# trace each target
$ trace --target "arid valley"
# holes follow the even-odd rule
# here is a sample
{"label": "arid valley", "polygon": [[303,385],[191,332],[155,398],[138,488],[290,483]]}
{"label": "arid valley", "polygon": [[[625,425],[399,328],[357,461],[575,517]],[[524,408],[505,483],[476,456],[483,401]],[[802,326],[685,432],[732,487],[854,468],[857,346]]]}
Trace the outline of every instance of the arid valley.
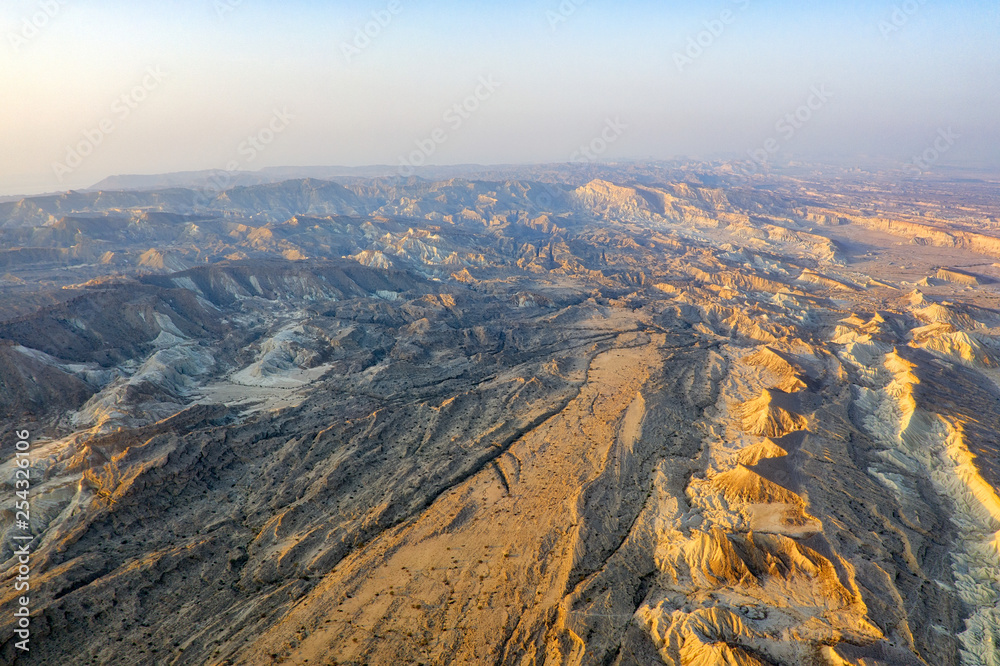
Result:
{"label": "arid valley", "polygon": [[[2,615],[0,661],[13,664],[857,664],[998,664],[1000,654],[1000,182],[995,175],[939,170],[928,176],[804,166],[748,175],[738,163],[631,162],[591,165],[417,170],[416,175],[277,173],[219,190],[205,173],[168,181],[115,179],[94,189],[0,201],[0,453],[0,481],[13,494],[16,431],[31,432],[32,650],[15,650],[17,618]],[[0,607],[17,605],[15,541],[4,537],[0,554]],[[16,515],[5,504],[0,526],[10,538]]]}

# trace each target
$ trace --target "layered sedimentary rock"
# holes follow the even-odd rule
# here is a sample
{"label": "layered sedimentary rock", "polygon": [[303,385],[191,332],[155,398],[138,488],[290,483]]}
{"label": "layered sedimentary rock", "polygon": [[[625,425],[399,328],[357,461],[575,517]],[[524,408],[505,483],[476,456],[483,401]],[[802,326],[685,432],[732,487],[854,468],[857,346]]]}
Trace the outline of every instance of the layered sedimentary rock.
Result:
{"label": "layered sedimentary rock", "polygon": [[[103,212],[83,193],[3,205],[3,235],[60,252],[27,256],[0,298],[22,303],[0,322],[0,374],[6,430],[33,430],[31,654],[14,646],[15,558],[7,538],[0,547],[0,654],[7,664],[996,664],[1000,622],[1000,422],[997,296],[987,279],[974,289],[942,278],[916,291],[903,278],[932,275],[943,262],[930,251],[908,249],[906,274],[869,258],[895,246],[835,206],[772,196],[762,190],[605,174],[581,182],[493,181],[303,181],[236,188],[207,200],[190,191],[105,193]],[[65,249],[92,237],[102,241],[70,281],[61,283]],[[13,479],[12,439],[0,442],[0,484]],[[988,277],[984,258],[966,253],[947,265],[975,266]],[[5,536],[18,529],[5,512]]]}

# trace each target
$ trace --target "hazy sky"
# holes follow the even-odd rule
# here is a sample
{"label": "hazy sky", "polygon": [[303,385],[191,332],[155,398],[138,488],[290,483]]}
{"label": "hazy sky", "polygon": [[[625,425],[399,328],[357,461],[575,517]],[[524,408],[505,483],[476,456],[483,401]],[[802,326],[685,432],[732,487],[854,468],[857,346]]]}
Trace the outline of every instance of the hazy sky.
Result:
{"label": "hazy sky", "polygon": [[889,158],[905,162],[938,144],[939,163],[1000,165],[1000,3],[989,1],[898,0],[818,3],[739,0],[620,2],[597,0],[464,2],[440,0],[377,0],[353,2],[292,0],[5,0],[0,7],[0,146],[0,195],[88,187],[108,175],[207,169],[258,169],[262,166],[556,162],[587,159],[747,156],[752,151],[776,161],[798,158]]}

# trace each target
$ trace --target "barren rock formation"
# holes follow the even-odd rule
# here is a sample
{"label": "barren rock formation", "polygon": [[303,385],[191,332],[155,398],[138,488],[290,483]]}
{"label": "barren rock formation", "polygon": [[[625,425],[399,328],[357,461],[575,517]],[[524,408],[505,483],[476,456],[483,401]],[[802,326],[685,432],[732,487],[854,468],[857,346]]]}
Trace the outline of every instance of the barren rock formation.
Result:
{"label": "barren rock formation", "polygon": [[[911,222],[868,211],[893,190],[877,183],[836,196],[805,176],[743,188],[722,168],[681,178],[663,167],[593,165],[585,169],[529,168],[488,179],[250,182],[211,196],[189,190],[75,193],[0,204],[0,267],[12,277],[0,283],[0,330],[1,488],[13,493],[12,429],[31,429],[31,653],[14,648],[17,562],[8,537],[0,544],[0,659],[11,664],[997,664],[1000,635],[1000,356],[1000,292],[991,281],[990,236],[929,215]],[[972,267],[985,278],[972,290],[940,265]],[[928,243],[898,247],[899,235],[917,230]],[[21,533],[6,508],[0,525],[6,537]]]}

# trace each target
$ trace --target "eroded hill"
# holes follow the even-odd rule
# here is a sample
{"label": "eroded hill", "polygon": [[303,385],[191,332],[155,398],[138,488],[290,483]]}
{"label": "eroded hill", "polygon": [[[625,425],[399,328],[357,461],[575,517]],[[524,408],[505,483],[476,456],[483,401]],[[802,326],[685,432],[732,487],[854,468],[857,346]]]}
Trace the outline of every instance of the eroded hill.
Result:
{"label": "eroded hill", "polygon": [[[0,323],[4,426],[34,431],[32,652],[26,657],[13,648],[11,614],[0,625],[3,660],[23,664],[997,664],[1000,635],[1000,407],[997,287],[990,243],[962,234],[903,245],[900,228],[856,216],[795,182],[760,188],[604,175],[584,182],[371,180],[346,183],[303,181],[236,188],[209,199],[191,190],[66,195],[3,205],[7,316]],[[12,608],[16,561],[5,538],[1,605]],[[13,480],[11,438],[5,438],[0,480]],[[924,225],[948,227],[944,213]]]}

